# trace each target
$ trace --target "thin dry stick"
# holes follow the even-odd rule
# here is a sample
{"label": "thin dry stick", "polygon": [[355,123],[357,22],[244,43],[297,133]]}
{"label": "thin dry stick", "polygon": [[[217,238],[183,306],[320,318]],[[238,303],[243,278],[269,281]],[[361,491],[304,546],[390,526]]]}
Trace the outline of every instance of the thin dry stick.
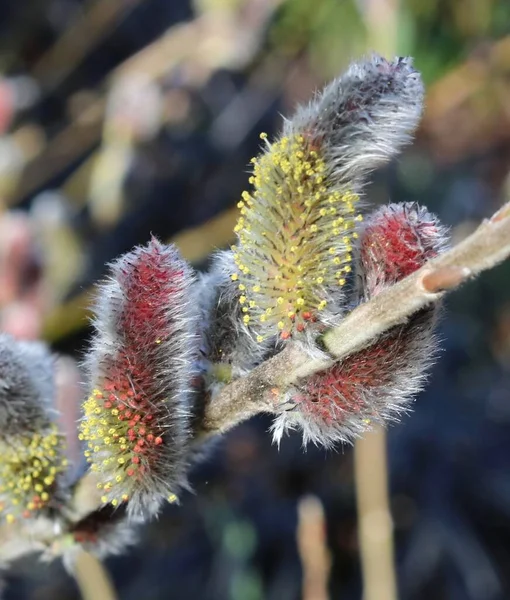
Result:
{"label": "thin dry stick", "polygon": [[297,542],[303,570],[303,591],[302,596],[303,600],[328,600],[328,581],[331,562],[330,554],[327,546],[326,531],[326,521],[323,507],[321,501],[313,496],[308,496],[301,499],[298,505],[298,519]]}
{"label": "thin dry stick", "polygon": [[116,600],[117,596],[108,575],[101,562],[94,556],[84,551],[80,551],[75,559],[74,568],[74,575],[80,591],[83,600]]}
{"label": "thin dry stick", "polygon": [[363,581],[363,600],[393,600],[398,597],[394,565],[393,528],[388,498],[388,472],[385,429],[378,427],[373,431],[368,433],[356,443],[354,457],[358,521],[358,534]]}
{"label": "thin dry stick", "polygon": [[499,264],[510,255],[510,203],[507,203],[489,220],[484,221],[476,231],[456,246],[430,261],[417,271],[352,311],[337,327],[332,329],[323,336],[323,343],[331,357],[318,359],[311,358],[298,343],[288,345],[284,350],[243,377],[226,386],[208,402],[205,410],[204,433],[219,433],[260,412],[272,412],[276,409],[281,391],[297,380],[318,372],[373,343],[382,334],[394,326],[403,323],[416,312],[443,297],[445,293],[478,274]]}

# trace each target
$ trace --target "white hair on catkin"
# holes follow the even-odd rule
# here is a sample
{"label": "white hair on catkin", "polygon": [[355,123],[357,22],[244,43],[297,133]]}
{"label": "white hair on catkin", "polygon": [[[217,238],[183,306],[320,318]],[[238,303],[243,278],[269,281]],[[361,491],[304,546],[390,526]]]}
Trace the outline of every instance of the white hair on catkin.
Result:
{"label": "white hair on catkin", "polygon": [[53,405],[55,392],[54,371],[54,360],[44,343],[14,340],[10,335],[1,333],[0,338],[0,424],[0,438],[7,438],[11,436],[31,432],[36,432],[47,427],[52,421]]}
{"label": "white hair on catkin", "polygon": [[333,178],[338,185],[347,185],[351,190],[359,191],[368,174],[398,154],[404,145],[409,143],[422,115],[424,95],[424,86],[419,72],[414,68],[412,58],[400,57],[389,61],[375,53],[363,59],[352,63],[344,74],[331,82],[307,105],[299,108],[294,116],[285,123],[283,135],[290,135],[296,132],[311,131],[316,138],[321,140],[326,159],[333,171]]}

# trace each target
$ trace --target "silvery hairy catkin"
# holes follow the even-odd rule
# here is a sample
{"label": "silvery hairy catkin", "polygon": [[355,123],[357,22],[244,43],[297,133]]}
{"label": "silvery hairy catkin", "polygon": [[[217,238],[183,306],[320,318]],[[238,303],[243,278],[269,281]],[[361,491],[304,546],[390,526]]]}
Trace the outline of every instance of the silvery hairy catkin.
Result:
{"label": "silvery hairy catkin", "polygon": [[329,84],[309,105],[299,108],[291,119],[285,122],[281,136],[271,143],[263,133],[265,148],[258,158],[253,159],[252,192],[244,192],[239,206],[241,214],[235,229],[239,242],[231,248],[235,264],[230,276],[236,284],[243,324],[249,328],[258,344],[265,344],[270,339],[306,339],[309,331],[316,331],[335,323],[345,310],[345,285],[352,268],[353,252],[359,221],[359,195],[369,172],[396,155],[405,143],[409,142],[422,112],[423,86],[419,75],[407,57],[389,61],[375,55],[351,65],[343,75]]}
{"label": "silvery hairy catkin", "polygon": [[19,341],[6,334],[0,334],[0,516],[9,522],[38,516],[60,506],[63,496],[62,474],[67,470],[67,460],[64,454],[64,437],[59,433],[55,420],[56,413],[53,407],[55,389],[54,384],[54,364],[50,353],[44,344],[37,342]]}
{"label": "silvery hairy catkin", "polygon": [[193,275],[191,269],[173,246],[164,245],[154,238],[146,246],[136,248],[111,264],[109,280],[100,286],[95,311],[95,334],[86,363],[92,390],[85,404],[80,436],[88,445],[86,455],[98,477],[103,503],[114,507],[127,502],[128,515],[154,515],[163,500],[176,501],[176,495],[185,483],[191,419],[191,386],[198,345],[195,303],[192,295]]}
{"label": "silvery hairy catkin", "polygon": [[[364,349],[347,357],[328,369],[311,376],[288,392],[287,400],[294,402],[294,408],[278,416],[273,426],[274,438],[279,442],[286,429],[302,429],[304,443],[310,442],[330,446],[339,441],[349,441],[365,432],[372,424],[395,420],[404,411],[408,410],[410,401],[421,390],[428,369],[437,352],[437,341],[433,333],[437,310],[435,306],[423,310],[412,316],[406,324],[395,327]],[[438,255],[445,247],[447,236],[446,231],[435,216],[415,204],[394,204],[381,208],[368,218],[360,237],[355,270],[362,281],[359,293],[362,301],[368,301],[383,290],[420,268],[426,261]]]}
{"label": "silvery hairy catkin", "polygon": [[208,390],[214,393],[221,386],[248,373],[251,369],[262,361],[267,348],[262,344],[255,341],[243,319],[242,307],[239,301],[238,285],[230,278],[235,266],[232,250],[217,252],[213,257],[211,266],[208,272],[200,276],[196,286],[197,303],[200,308],[202,325],[201,330],[202,337],[201,348],[202,358],[200,366]]}

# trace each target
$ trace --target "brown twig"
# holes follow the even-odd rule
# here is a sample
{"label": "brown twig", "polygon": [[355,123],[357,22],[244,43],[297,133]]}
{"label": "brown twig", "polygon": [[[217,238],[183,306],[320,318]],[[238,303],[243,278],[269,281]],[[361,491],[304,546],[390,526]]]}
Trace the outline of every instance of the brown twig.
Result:
{"label": "brown twig", "polygon": [[505,260],[510,254],[510,203],[507,203],[489,220],[484,221],[470,236],[440,256],[426,263],[422,268],[355,309],[336,327],[325,333],[322,341],[331,358],[311,359],[299,343],[289,344],[284,350],[255,369],[246,376],[237,380],[226,386],[208,402],[205,410],[204,431],[210,434],[222,432],[259,412],[273,412],[276,408],[281,391],[297,380],[323,370],[332,364],[360,350],[374,342],[379,336],[394,326],[405,322],[412,314],[443,297],[446,292],[454,289],[467,280]]}

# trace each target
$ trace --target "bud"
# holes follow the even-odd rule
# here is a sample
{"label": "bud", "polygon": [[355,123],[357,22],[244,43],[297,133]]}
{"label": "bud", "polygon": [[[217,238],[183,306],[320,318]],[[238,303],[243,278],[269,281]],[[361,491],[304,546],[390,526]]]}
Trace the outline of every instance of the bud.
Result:
{"label": "bud", "polygon": [[138,531],[142,521],[138,518],[128,518],[126,504],[116,507],[108,504],[90,513],[72,526],[69,531],[73,544],[64,555],[64,560],[72,573],[72,565],[77,548],[80,548],[100,558],[121,554],[138,542]]}
{"label": "bud", "polygon": [[85,403],[80,438],[87,442],[89,448],[85,453],[93,471],[97,473],[103,501],[115,507],[129,501],[128,514],[155,514],[164,498],[176,501],[176,494],[185,483],[191,415],[190,388],[197,347],[196,316],[192,295],[193,276],[190,268],[172,246],[166,246],[154,239],[146,246],[137,248],[111,264],[110,279],[100,286],[95,312],[95,334],[86,363],[93,390]]}
{"label": "bud", "polygon": [[366,224],[360,242],[360,266],[359,273],[362,278],[362,294],[366,300],[376,295],[386,287],[406,277],[418,269],[428,260],[433,258],[446,249],[448,236],[446,228],[442,226],[437,217],[415,203],[405,203],[403,204],[392,204],[382,207],[373,214]]}
{"label": "bud", "polygon": [[357,236],[356,226],[361,217],[357,212],[359,194],[368,172],[393,156],[409,140],[421,114],[423,94],[421,79],[407,58],[391,62],[375,55],[365,61],[353,64],[343,76],[329,84],[321,94],[306,107],[299,108],[293,119],[285,123],[283,135],[273,143],[268,142],[265,134],[260,135],[266,144],[264,152],[253,161],[252,193],[244,192],[239,204],[241,215],[235,229],[239,244],[232,248],[236,266],[231,275],[239,290],[244,323],[253,331],[259,344],[278,334],[283,341],[293,337],[302,338],[306,330],[334,324],[341,314],[345,303],[344,285],[352,268],[352,247]]}
{"label": "bud", "polygon": [[196,287],[196,294],[201,313],[202,330],[202,342],[201,347],[203,358],[201,366],[205,376],[206,384],[209,389],[213,388],[218,384],[225,384],[246,374],[264,359],[265,348],[264,344],[258,344],[242,319],[244,315],[239,299],[244,293],[238,289],[238,284],[230,278],[232,271],[235,267],[232,251],[220,251],[214,256],[210,270],[200,278]]}
{"label": "bud", "polygon": [[63,455],[64,441],[53,421],[55,412],[52,406],[54,394],[54,367],[51,355],[43,344],[36,342],[20,342],[5,334],[0,334],[0,514],[9,523],[18,519],[36,517],[59,505],[63,498],[63,490],[60,479],[67,466],[67,461]]}
{"label": "bud", "polygon": [[[394,420],[409,408],[410,401],[422,388],[428,368],[434,360],[437,350],[437,343],[433,331],[436,315],[436,306],[416,313],[405,325],[395,327],[366,348],[347,357],[330,368],[308,378],[289,392],[288,399],[294,402],[294,408],[278,416],[273,426],[274,439],[279,442],[286,429],[302,428],[304,442],[331,446],[338,441],[350,441],[359,436],[373,424]],[[385,288],[413,272],[444,249],[446,244],[446,231],[436,217],[414,204],[384,206],[370,217],[360,237],[357,266],[362,282],[361,296],[366,300],[370,300]]]}

